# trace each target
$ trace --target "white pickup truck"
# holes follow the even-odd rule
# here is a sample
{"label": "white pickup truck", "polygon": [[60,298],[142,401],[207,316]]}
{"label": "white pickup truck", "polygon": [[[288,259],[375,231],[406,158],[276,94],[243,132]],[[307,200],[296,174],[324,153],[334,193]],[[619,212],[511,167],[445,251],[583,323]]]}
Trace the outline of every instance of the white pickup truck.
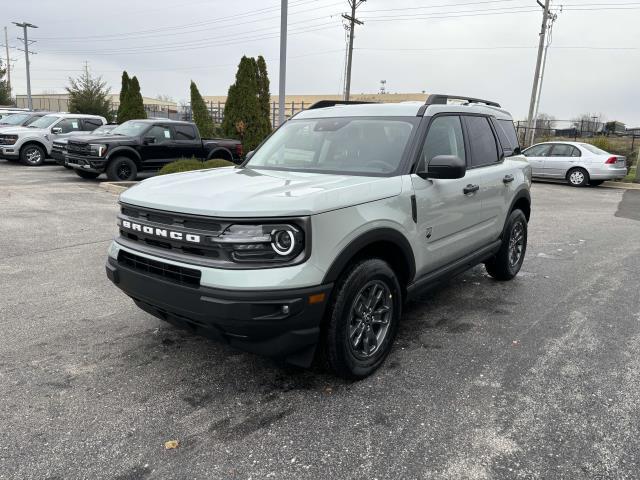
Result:
{"label": "white pickup truck", "polygon": [[54,140],[60,136],[65,136],[85,131],[92,131],[108,122],[101,116],[80,114],[56,113],[44,116],[27,126],[3,129],[0,133],[0,157],[9,160],[18,161],[28,166],[40,166],[50,155]]}

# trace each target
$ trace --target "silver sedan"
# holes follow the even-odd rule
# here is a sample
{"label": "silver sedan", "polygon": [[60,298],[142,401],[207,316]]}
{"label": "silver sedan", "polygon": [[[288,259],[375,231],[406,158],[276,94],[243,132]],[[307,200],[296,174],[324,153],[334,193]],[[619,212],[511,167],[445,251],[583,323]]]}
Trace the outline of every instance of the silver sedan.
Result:
{"label": "silver sedan", "polygon": [[594,186],[601,185],[604,181],[623,178],[627,175],[626,157],[612,154],[598,148],[590,144],[578,142],[546,142],[531,146],[522,153],[527,157],[532,169],[533,177],[543,179],[563,179],[573,186],[580,187],[589,184]]}

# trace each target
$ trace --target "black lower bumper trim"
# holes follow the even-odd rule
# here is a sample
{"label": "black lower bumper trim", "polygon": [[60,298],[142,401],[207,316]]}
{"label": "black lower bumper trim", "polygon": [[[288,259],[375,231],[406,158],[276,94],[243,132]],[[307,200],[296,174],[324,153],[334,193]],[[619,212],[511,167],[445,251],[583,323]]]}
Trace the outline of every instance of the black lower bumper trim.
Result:
{"label": "black lower bumper trim", "polygon": [[[221,341],[243,350],[263,355],[282,358],[296,365],[309,366],[320,334],[320,326],[333,284],[309,288],[267,291],[232,291],[200,286],[196,287],[182,285],[130,268],[109,257],[106,268],[108,278],[134,300],[141,309],[174,325],[188,329],[198,334]],[[324,302],[310,303],[309,296],[325,293]]]}

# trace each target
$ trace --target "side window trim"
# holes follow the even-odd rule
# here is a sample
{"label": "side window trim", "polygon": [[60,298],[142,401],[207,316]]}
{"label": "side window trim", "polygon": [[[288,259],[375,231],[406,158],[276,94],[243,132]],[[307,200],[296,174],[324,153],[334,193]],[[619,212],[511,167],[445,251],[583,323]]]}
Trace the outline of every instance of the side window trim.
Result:
{"label": "side window trim", "polygon": [[463,119],[465,142],[466,144],[468,136],[467,133],[467,123],[466,119],[469,117],[481,117],[486,119],[492,132],[496,148],[496,152],[498,156],[497,161],[477,165],[473,165],[473,153],[471,149],[470,140],[469,141],[469,149],[470,155],[467,156],[467,169],[485,168],[491,166],[503,164],[505,156],[500,143],[499,144],[497,133],[493,124],[492,117],[487,115],[467,113],[461,116]]}

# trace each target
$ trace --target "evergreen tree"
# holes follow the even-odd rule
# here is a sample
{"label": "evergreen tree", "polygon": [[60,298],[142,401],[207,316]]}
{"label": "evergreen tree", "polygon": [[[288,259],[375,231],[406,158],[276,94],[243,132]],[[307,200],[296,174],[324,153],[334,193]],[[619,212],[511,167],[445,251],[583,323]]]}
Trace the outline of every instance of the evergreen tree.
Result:
{"label": "evergreen tree", "polygon": [[118,123],[122,123],[129,118],[126,111],[127,109],[127,94],[129,89],[130,79],[127,72],[123,70],[121,84],[121,88],[119,96],[119,105],[117,113],[117,117]]}
{"label": "evergreen tree", "polygon": [[143,119],[147,118],[146,112],[144,106],[142,95],[141,95],[139,82],[136,76],[132,76],[126,96],[126,101],[127,105],[126,110],[127,120],[132,119]]}
{"label": "evergreen tree", "polygon": [[11,98],[11,94],[10,87],[5,77],[6,73],[6,69],[4,68],[1,59],[0,62],[0,105],[13,105],[13,99]]}
{"label": "evergreen tree", "polygon": [[268,122],[262,112],[259,100],[258,75],[258,67],[255,59],[243,56],[238,67],[235,83],[230,86],[225,107],[225,113],[222,128],[224,135],[241,139],[246,152],[252,150],[270,133]]}
{"label": "evergreen tree", "polygon": [[74,113],[101,115],[108,119],[111,117],[111,105],[109,97],[109,93],[110,89],[106,87],[106,82],[102,81],[102,77],[92,77],[87,68],[82,75],[75,79],[69,78],[70,86],[65,88],[69,94],[69,112]]}
{"label": "evergreen tree", "polygon": [[195,83],[191,81],[190,87],[191,107],[193,116],[193,120],[197,126],[200,132],[201,138],[212,138],[214,135],[214,127],[212,119],[208,110],[206,104]]}
{"label": "evergreen tree", "polygon": [[272,129],[270,114],[270,82],[268,76],[266,61],[263,56],[258,56],[257,63],[258,98],[262,115],[269,131]]}

